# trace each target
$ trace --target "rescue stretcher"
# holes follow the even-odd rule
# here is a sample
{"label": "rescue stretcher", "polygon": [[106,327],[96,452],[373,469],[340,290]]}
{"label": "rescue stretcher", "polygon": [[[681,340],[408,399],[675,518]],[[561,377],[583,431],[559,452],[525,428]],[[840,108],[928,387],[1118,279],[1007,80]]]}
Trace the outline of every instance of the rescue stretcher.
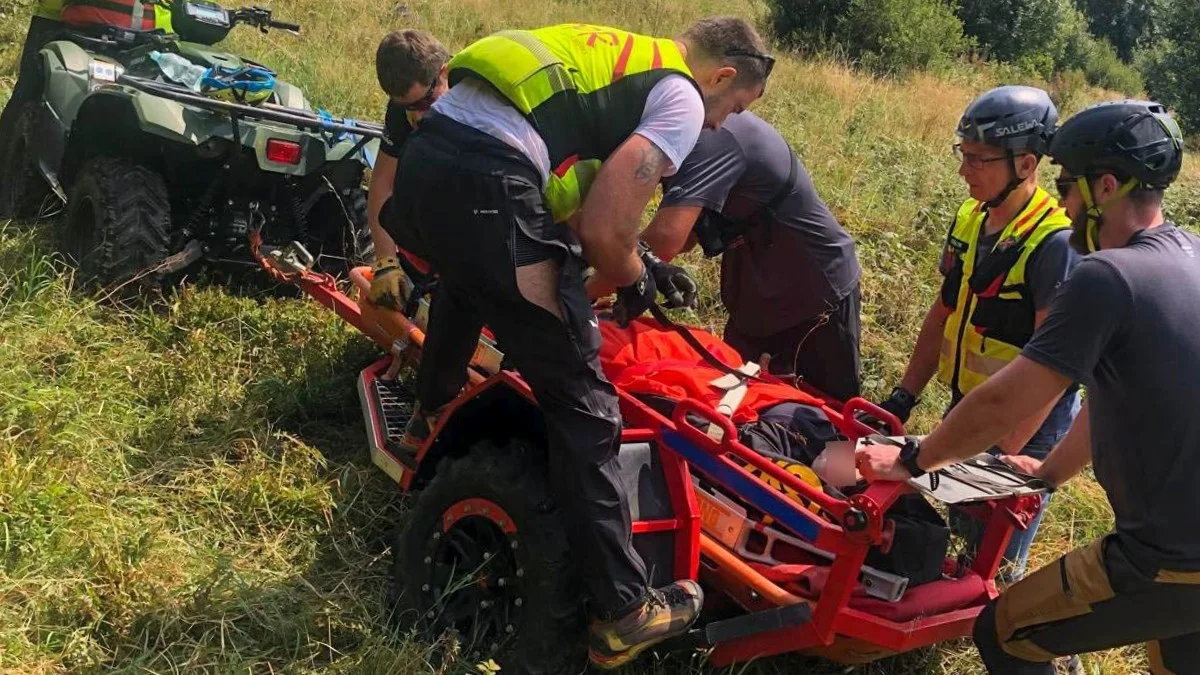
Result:
{"label": "rescue stretcher", "polygon": [[[803,652],[847,664],[857,664],[970,635],[976,615],[998,592],[994,580],[1014,528],[1024,529],[1038,509],[1043,488],[984,454],[940,473],[940,485],[931,485],[929,476],[903,483],[883,482],[860,486],[854,494],[835,496],[743,444],[730,417],[695,399],[678,400],[667,415],[640,397],[617,388],[623,417],[620,459],[628,471],[635,547],[651,566],[655,585],[686,577],[702,581],[708,604],[727,606],[726,617],[697,626],[690,638],[692,645],[709,648],[709,661],[717,666],[789,652]],[[411,401],[396,383],[383,377],[396,359],[420,356],[429,305],[410,277],[407,290],[417,290],[405,313],[385,310],[341,292],[334,277],[311,272],[311,259],[300,245],[264,250],[259,262],[278,280],[292,283],[377,343],[388,354],[360,372],[359,385],[372,461],[405,490],[418,490],[446,448],[432,442],[413,457],[396,447]],[[907,578],[864,564],[871,551],[888,551],[895,533],[889,511],[903,496],[916,494],[957,507],[985,524],[985,533],[969,565],[948,556],[940,578],[913,586]],[[434,436],[453,437],[448,428],[456,414],[508,395],[536,406],[531,391],[516,373],[503,369],[503,353],[485,329],[472,361],[467,389],[442,416]],[[900,421],[862,398],[841,402],[809,390],[840,434],[852,445],[879,432],[858,419],[858,412],[889,422],[893,436],[904,434]],[[372,278],[369,267],[350,272],[351,290],[364,299]],[[764,381],[783,382],[762,373]]]}

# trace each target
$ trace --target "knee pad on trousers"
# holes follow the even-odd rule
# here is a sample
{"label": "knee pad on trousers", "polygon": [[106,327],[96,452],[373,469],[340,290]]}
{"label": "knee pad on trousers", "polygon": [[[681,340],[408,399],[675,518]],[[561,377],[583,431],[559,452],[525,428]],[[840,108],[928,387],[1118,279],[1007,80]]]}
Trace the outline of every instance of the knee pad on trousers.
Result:
{"label": "knee pad on trousers", "polygon": [[1053,663],[1036,663],[1017,658],[1007,653],[1000,644],[995,617],[997,600],[992,600],[983,610],[975,621],[973,632],[973,640],[982,661],[989,673],[1008,675],[1053,675],[1055,669]]}

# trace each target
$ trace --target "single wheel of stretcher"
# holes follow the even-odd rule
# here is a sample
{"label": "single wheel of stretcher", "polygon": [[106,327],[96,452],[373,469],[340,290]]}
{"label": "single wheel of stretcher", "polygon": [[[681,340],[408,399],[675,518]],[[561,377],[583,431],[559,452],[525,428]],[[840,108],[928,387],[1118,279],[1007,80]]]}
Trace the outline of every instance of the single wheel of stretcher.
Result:
{"label": "single wheel of stretcher", "polygon": [[524,441],[514,440],[501,447],[490,441],[479,442],[465,457],[443,460],[436,476],[421,493],[406,525],[400,529],[394,547],[395,607],[397,618],[432,642],[449,638],[456,642],[458,657],[468,665],[493,659],[505,673],[535,673],[549,675],[579,671],[585,658],[583,613],[577,579],[568,556],[567,538],[558,510],[548,495],[544,474],[533,460],[535,450]]}

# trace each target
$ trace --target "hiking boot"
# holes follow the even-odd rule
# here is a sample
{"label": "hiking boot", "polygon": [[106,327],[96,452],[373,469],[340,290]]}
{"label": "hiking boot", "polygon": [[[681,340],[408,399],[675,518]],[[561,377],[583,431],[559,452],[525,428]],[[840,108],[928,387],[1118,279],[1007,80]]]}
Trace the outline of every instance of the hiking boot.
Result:
{"label": "hiking boot", "polygon": [[669,638],[677,637],[688,630],[699,614],[703,601],[703,592],[698,584],[691,580],[681,580],[661,589],[648,589],[646,602],[626,616],[608,622],[592,624],[589,639],[589,658],[594,665],[602,669],[613,669],[624,665],[635,659],[644,650]]}
{"label": "hiking boot", "polygon": [[437,423],[437,413],[426,413],[419,410],[409,418],[399,443],[403,450],[416,455],[427,441]]}

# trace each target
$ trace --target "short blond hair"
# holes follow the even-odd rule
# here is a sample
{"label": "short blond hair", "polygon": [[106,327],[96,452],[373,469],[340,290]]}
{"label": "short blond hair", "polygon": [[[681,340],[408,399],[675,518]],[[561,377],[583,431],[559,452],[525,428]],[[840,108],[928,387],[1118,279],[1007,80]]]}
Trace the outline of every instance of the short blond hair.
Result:
{"label": "short blond hair", "polygon": [[416,84],[427,86],[433,84],[443,66],[448,62],[450,55],[440,42],[428,32],[414,29],[406,29],[390,33],[384,37],[377,48],[376,59],[377,78],[382,89],[390,96],[402,97]]}

